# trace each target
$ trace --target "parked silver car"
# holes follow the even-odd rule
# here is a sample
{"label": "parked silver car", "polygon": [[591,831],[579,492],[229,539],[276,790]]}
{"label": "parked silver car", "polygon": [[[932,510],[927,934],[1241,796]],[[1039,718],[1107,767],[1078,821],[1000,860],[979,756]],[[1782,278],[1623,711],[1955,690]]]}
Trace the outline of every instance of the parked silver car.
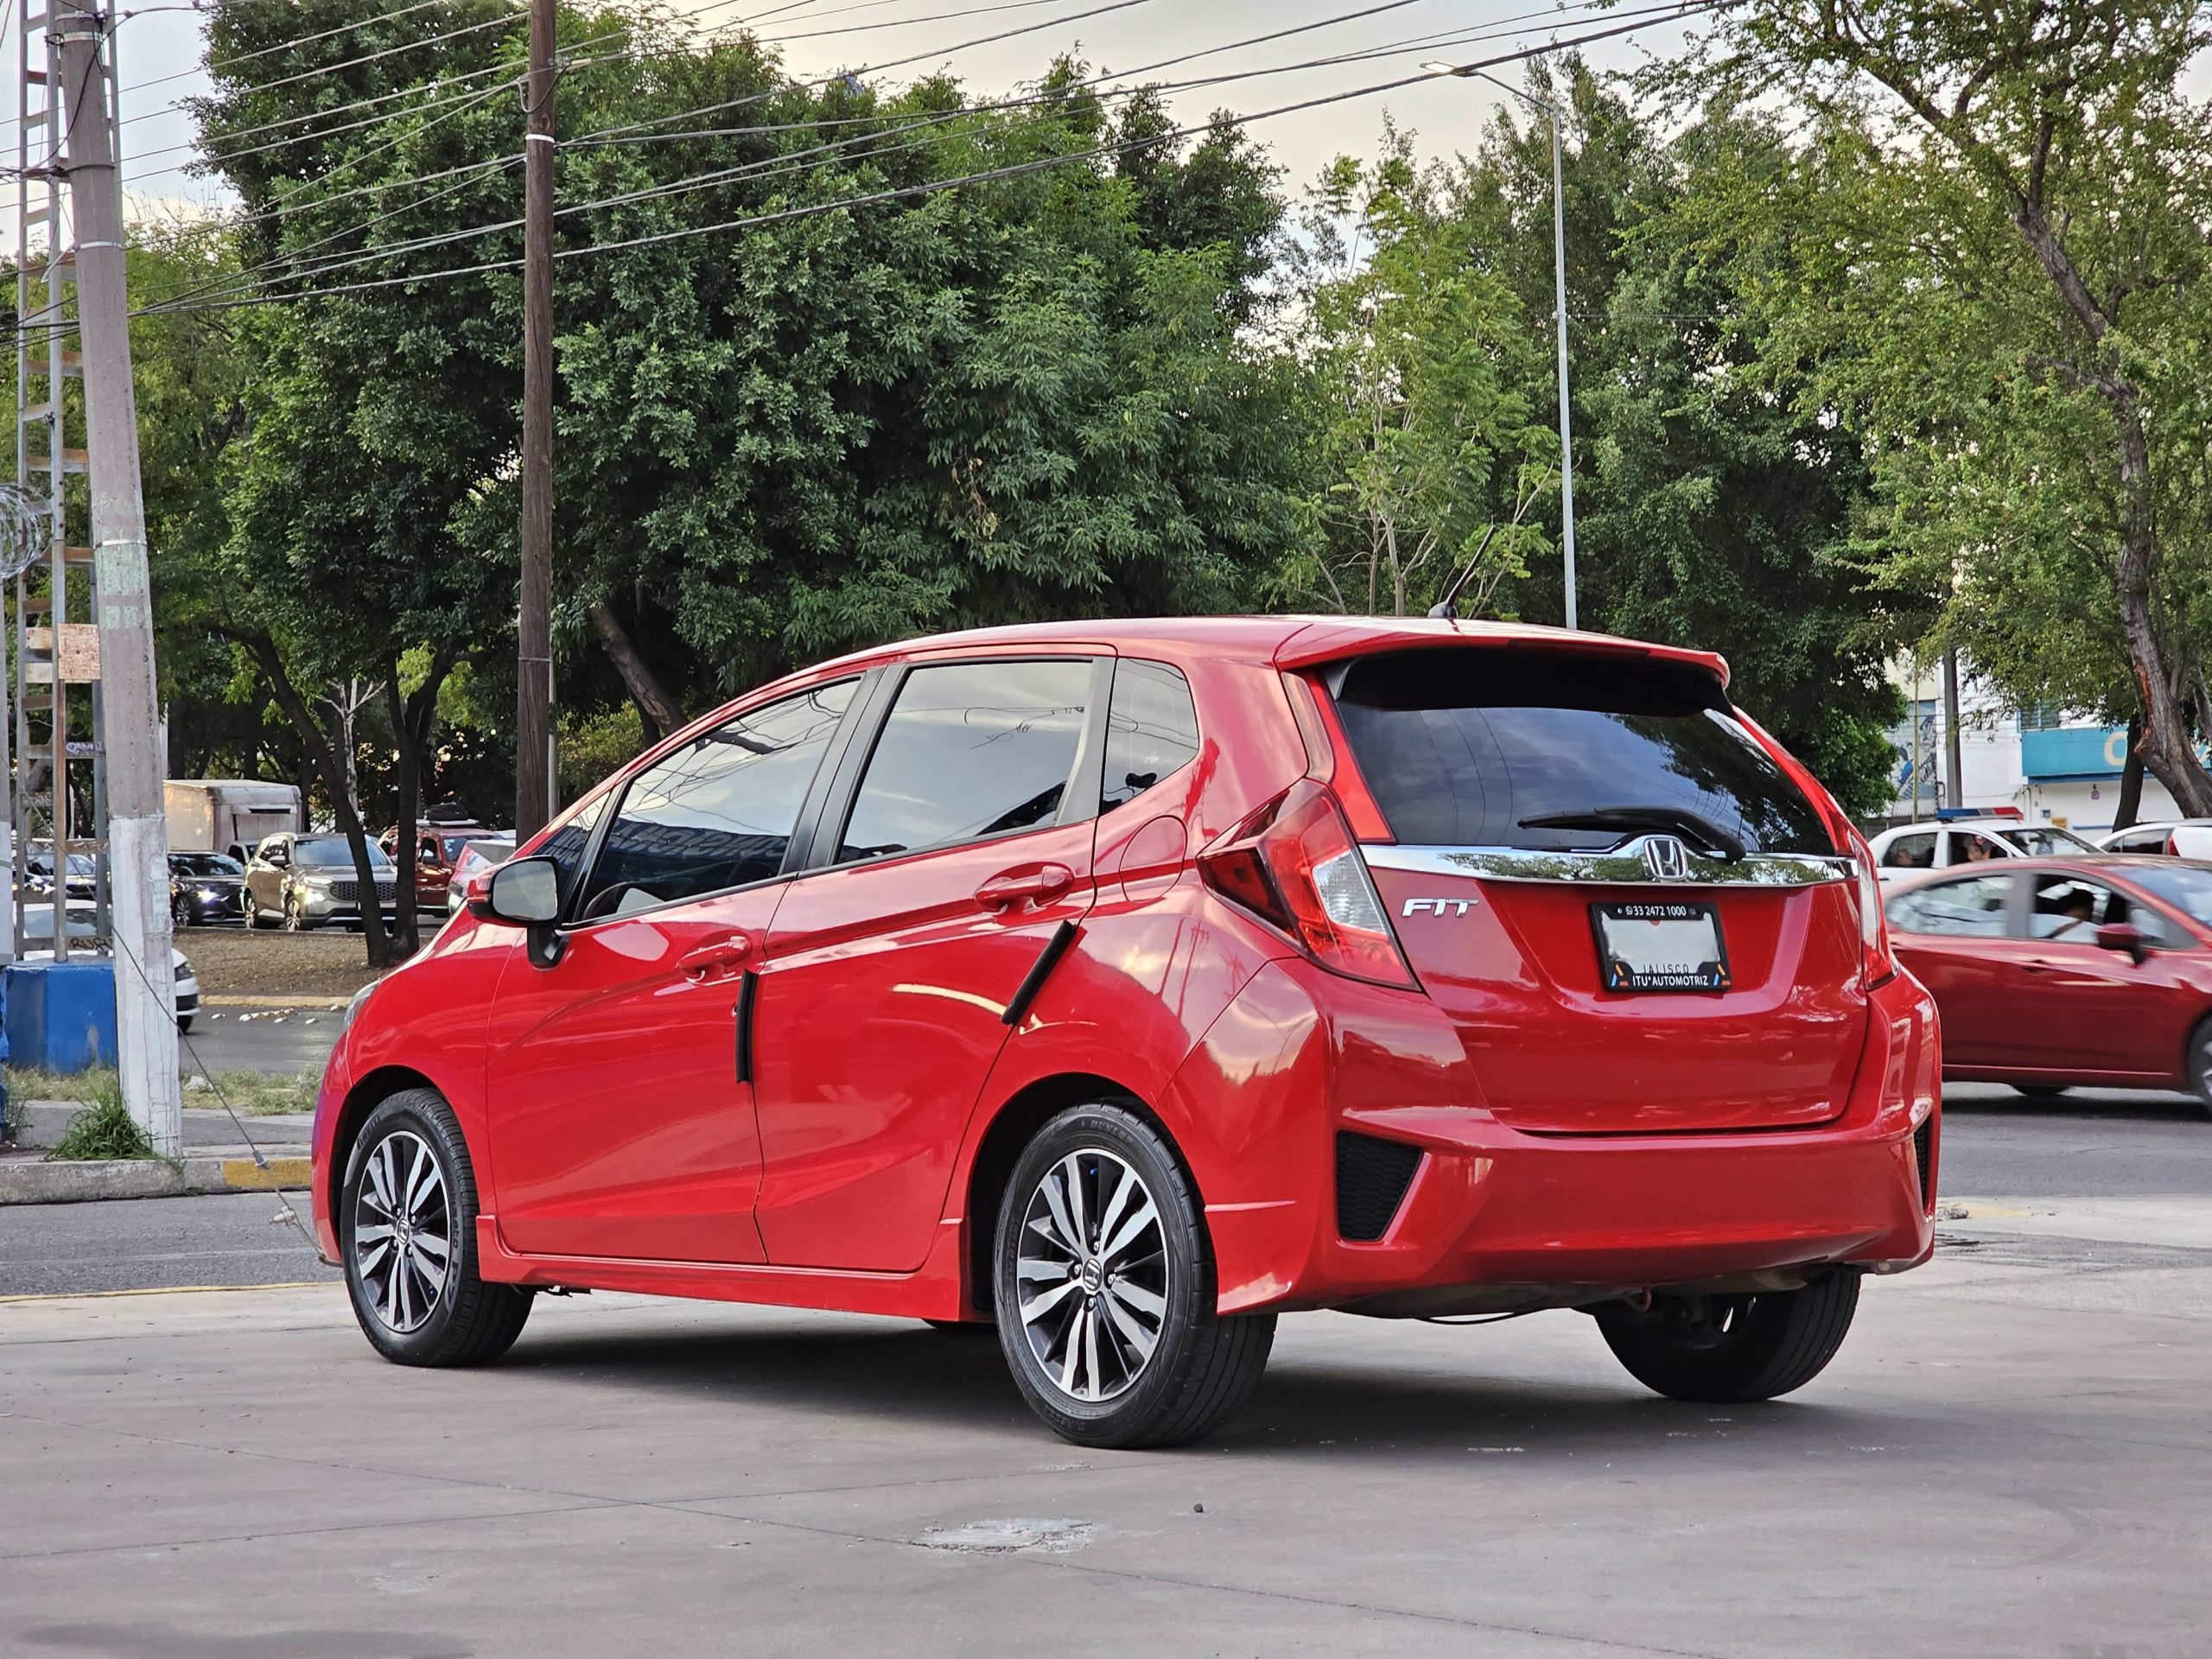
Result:
{"label": "parked silver car", "polygon": [[[337,834],[270,835],[257,844],[246,866],[246,914],[251,926],[281,925],[296,931],[334,922],[360,925],[363,912],[358,874],[347,839]],[[387,921],[394,918],[397,871],[383,850],[372,842],[367,848],[378,909]]]}

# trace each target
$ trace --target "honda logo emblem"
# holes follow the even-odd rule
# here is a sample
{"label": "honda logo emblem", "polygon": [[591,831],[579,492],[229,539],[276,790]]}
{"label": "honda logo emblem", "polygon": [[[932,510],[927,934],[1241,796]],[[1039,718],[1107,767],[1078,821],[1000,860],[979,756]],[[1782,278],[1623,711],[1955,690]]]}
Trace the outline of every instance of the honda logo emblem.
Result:
{"label": "honda logo emblem", "polygon": [[1669,881],[1688,880],[1690,874],[1688,850],[1683,842],[1671,836],[1657,835],[1645,837],[1643,845],[1643,856],[1649,874],[1654,880]]}

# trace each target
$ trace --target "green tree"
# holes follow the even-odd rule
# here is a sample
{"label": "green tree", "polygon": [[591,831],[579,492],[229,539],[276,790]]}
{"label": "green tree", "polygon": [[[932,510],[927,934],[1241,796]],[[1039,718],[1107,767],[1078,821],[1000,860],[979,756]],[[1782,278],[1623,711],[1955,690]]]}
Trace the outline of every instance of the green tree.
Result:
{"label": "green tree", "polygon": [[1509,578],[1526,575],[1528,556],[1548,547],[1530,509],[1557,490],[1557,442],[1533,420],[1527,389],[1538,378],[1541,362],[1514,292],[1470,240],[1459,175],[1444,166],[1419,167],[1409,136],[1390,129],[1375,163],[1338,157],[1313,192],[1291,265],[1300,327],[1290,345],[1304,369],[1319,480],[1308,510],[1322,531],[1319,545],[1296,551],[1276,579],[1284,597],[1335,609],[1403,614],[1423,611],[1464,572],[1459,609],[1481,615]]}
{"label": "green tree", "polygon": [[2212,219],[2212,112],[2187,95],[2184,75],[2212,41],[2212,16],[2193,0],[2006,0],[1970,8],[1933,0],[1873,0],[1851,8],[1762,0],[1726,15],[1713,47],[1675,85],[1717,104],[1738,104],[1751,87],[1788,86],[1808,118],[1713,197],[1712,220],[1744,247],[1745,289],[1801,400],[1867,435],[1880,505],[1865,537],[1894,588],[1943,604],[1942,636],[1962,641],[2017,698],[2044,695],[2139,720],[2141,758],[2190,814],[2212,814],[2212,783],[2192,740],[2212,727],[2202,656],[2212,550],[2205,459],[2212,448],[2212,353],[2202,296]]}

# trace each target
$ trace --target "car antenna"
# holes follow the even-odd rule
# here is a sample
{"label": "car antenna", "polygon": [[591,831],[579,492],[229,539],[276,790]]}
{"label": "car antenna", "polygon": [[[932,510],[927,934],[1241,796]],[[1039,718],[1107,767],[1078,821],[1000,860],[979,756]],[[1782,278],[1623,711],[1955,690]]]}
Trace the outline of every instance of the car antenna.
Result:
{"label": "car antenna", "polygon": [[1427,615],[1433,619],[1457,620],[1456,600],[1461,590],[1471,576],[1497,529],[1494,520],[1486,529],[1482,542],[1443,597],[1427,611]]}

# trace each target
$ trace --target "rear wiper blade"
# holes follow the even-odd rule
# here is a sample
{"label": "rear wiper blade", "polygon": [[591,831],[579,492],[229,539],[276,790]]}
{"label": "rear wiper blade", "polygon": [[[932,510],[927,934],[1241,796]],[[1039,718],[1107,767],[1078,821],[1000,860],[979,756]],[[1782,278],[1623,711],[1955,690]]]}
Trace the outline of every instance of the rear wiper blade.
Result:
{"label": "rear wiper blade", "polygon": [[1658,830],[1686,830],[1732,862],[1742,860],[1749,851],[1742,840],[1703,817],[1683,808],[1630,805],[1543,815],[1518,820],[1522,828]]}

